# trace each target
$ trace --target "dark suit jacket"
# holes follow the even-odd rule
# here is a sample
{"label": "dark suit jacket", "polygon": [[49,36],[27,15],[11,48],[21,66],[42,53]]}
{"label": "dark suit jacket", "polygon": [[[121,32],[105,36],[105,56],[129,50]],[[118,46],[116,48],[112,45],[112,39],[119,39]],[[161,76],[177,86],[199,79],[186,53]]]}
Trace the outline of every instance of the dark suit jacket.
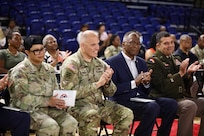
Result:
{"label": "dark suit jacket", "polygon": [[[114,71],[112,78],[113,81],[117,87],[117,90],[113,97],[111,99],[123,105],[128,105],[130,101],[130,98],[135,97],[147,98],[150,88],[148,88],[146,89],[142,84],[137,87],[138,88],[132,89],[131,88],[131,81],[134,80],[134,79],[124,58],[121,52],[119,54],[108,59],[106,61]],[[137,56],[136,59],[136,66],[138,70],[138,74],[142,72],[141,71],[145,72],[149,70],[148,69],[145,60]]]}

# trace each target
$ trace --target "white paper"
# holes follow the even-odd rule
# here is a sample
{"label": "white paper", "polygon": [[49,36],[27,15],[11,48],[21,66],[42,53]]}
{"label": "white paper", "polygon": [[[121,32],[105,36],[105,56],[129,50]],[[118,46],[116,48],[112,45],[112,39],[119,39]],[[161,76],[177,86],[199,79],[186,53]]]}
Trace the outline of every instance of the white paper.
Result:
{"label": "white paper", "polygon": [[54,97],[57,93],[58,94],[57,97],[57,98],[61,99],[65,101],[65,105],[68,106],[75,106],[76,92],[76,90],[55,90],[53,91],[53,95]]}
{"label": "white paper", "polygon": [[135,98],[130,98],[130,101],[141,102],[145,102],[143,103],[150,102],[155,102],[155,100],[143,98],[133,97]]}

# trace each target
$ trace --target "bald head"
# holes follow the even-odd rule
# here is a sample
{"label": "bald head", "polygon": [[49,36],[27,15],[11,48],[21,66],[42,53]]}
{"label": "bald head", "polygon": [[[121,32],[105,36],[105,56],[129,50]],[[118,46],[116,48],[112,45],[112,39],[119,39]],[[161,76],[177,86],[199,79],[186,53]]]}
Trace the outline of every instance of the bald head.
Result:
{"label": "bald head", "polygon": [[98,33],[95,31],[91,30],[87,30],[83,32],[79,40],[80,46],[82,43],[86,43],[90,38],[91,37],[98,37]]}
{"label": "bald head", "polygon": [[204,49],[204,34],[203,34],[199,36],[198,41],[198,46],[202,49]]}
{"label": "bald head", "polygon": [[160,32],[165,31],[166,31],[166,27],[162,25],[161,27],[160,25]]}
{"label": "bald head", "polygon": [[192,39],[189,35],[185,34],[184,34],[182,35],[181,35],[179,40],[180,44],[180,49],[185,52],[188,53],[192,47]]}

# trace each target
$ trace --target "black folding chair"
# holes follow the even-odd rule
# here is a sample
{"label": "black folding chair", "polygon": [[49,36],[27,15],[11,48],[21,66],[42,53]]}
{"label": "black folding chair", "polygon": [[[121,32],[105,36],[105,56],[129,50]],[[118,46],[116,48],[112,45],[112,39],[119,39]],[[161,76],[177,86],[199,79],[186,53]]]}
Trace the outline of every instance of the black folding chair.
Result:
{"label": "black folding chair", "polygon": [[204,95],[202,91],[202,90],[204,83],[204,69],[200,69],[193,74],[195,75],[198,85],[197,96],[200,97],[204,97]]}
{"label": "black folding chair", "polygon": [[99,136],[101,136],[102,129],[103,130],[104,128],[105,132],[105,135],[102,135],[103,136],[111,136],[113,134],[109,134],[107,129],[106,126],[106,125],[110,125],[109,124],[101,120],[100,125],[100,129],[98,135]]}

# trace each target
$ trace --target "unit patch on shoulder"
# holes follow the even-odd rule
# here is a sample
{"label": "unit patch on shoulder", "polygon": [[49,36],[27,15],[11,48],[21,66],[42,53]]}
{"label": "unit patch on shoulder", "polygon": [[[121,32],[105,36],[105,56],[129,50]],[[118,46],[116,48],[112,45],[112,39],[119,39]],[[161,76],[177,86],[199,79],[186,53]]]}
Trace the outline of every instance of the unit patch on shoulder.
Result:
{"label": "unit patch on shoulder", "polygon": [[74,72],[76,72],[77,71],[77,67],[76,66],[72,64],[68,64],[67,67],[69,69]]}

